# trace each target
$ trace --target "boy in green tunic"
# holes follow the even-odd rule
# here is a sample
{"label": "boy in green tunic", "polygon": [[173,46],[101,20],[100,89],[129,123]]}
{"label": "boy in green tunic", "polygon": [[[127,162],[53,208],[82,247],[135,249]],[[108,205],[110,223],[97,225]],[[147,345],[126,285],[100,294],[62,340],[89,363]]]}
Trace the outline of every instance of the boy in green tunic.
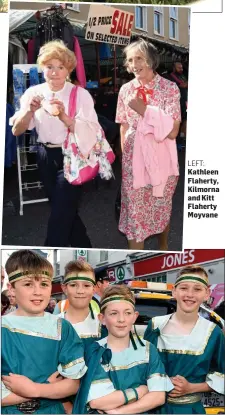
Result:
{"label": "boy in green tunic", "polygon": [[[12,289],[15,293],[18,306],[16,311],[2,317],[2,414],[17,414],[26,413],[49,414],[65,414],[61,399],[76,394],[79,387],[79,380],[85,373],[87,369],[83,358],[84,351],[82,343],[71,324],[65,320],[44,311],[49,301],[51,294],[53,271],[52,265],[43,257],[29,250],[20,250],[13,253],[6,262],[6,269]],[[60,374],[64,379],[57,380],[56,373]]]}
{"label": "boy in green tunic", "polygon": [[62,288],[69,301],[69,306],[67,310],[59,315],[70,322],[83,342],[85,347],[89,346],[94,341],[106,336],[107,332],[101,324],[98,318],[99,313],[92,309],[91,301],[94,293],[95,277],[94,269],[87,262],[81,261],[70,261],[65,267],[65,273]]}
{"label": "boy in green tunic", "polygon": [[82,380],[80,389],[76,397],[73,412],[75,414],[93,413],[102,412],[112,414],[131,414],[142,413],[153,409],[163,404],[165,400],[165,391],[170,391],[173,386],[166,374],[158,353],[155,347],[147,341],[143,341],[138,337],[135,338],[131,333],[132,327],[136,320],[138,314],[135,310],[135,300],[133,295],[128,287],[122,285],[120,286],[111,286],[106,289],[101,300],[101,312],[99,317],[102,324],[106,326],[108,330],[108,335],[107,337],[92,344],[90,348],[86,351],[86,363],[88,367],[87,375]]}
{"label": "boy in green tunic", "polygon": [[171,414],[177,414],[206,413],[201,402],[201,392],[215,391],[224,395],[224,347],[225,345],[223,331],[215,324],[198,315],[200,304],[207,300],[210,294],[208,276],[204,268],[196,265],[183,268],[178,274],[173,291],[173,296],[177,301],[177,309],[175,313],[171,315],[162,316],[153,318],[149,323],[145,333],[144,338],[154,343],[158,350],[167,373],[174,385],[174,389],[168,395],[166,404],[162,408],[162,413]]}

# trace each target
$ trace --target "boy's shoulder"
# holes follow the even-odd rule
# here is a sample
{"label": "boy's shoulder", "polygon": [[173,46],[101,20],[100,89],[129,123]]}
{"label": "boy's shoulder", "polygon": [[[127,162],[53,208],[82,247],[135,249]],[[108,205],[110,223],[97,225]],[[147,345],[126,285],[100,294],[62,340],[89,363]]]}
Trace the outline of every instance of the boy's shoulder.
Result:
{"label": "boy's shoulder", "polygon": [[27,335],[50,338],[60,340],[61,338],[62,326],[64,322],[69,323],[62,319],[57,315],[52,315],[51,313],[45,312],[43,316],[35,317],[29,316],[20,316],[13,314],[15,313],[10,313],[2,317],[2,328],[5,329],[9,333],[19,333]]}
{"label": "boy's shoulder", "polygon": [[160,316],[156,316],[151,319],[149,323],[151,326],[153,330],[158,328],[161,329],[167,324],[170,319],[172,315],[173,314],[168,314],[166,315]]}

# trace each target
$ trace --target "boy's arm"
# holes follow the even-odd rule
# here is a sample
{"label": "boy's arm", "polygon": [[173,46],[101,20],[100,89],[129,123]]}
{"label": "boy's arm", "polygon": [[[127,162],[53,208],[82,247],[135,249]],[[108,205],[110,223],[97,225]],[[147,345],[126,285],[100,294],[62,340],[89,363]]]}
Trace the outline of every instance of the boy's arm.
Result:
{"label": "boy's arm", "polygon": [[59,382],[56,382],[52,384],[36,384],[37,394],[38,395],[34,397],[39,397],[51,399],[61,399],[76,394],[79,388],[80,383],[79,379],[73,380],[75,379],[64,379]]}
{"label": "boy's arm", "polygon": [[[64,379],[58,382],[51,383],[47,384],[42,384],[34,382],[28,378],[22,375],[12,374],[8,376],[2,376],[5,386],[10,390],[16,395],[20,397],[23,396],[30,399],[33,398],[38,398],[59,399],[76,394],[80,383],[78,379],[75,380],[71,379]],[[9,403],[6,404],[9,405]]]}
{"label": "boy's arm", "polygon": [[208,373],[206,377],[206,381],[201,383],[192,383],[188,382],[185,378],[179,375],[171,379],[175,387],[175,389],[171,392],[169,396],[174,397],[182,396],[186,394],[202,392],[209,392],[214,391],[221,394],[225,394],[224,385],[224,381],[225,363],[224,356],[225,340],[224,335],[219,327],[214,327],[215,343],[213,357],[210,366],[210,373]]}
{"label": "boy's arm", "polygon": [[105,412],[112,414],[139,414],[145,412],[162,405],[165,403],[165,392],[148,392],[147,394],[137,401],[133,403],[126,405],[124,405],[118,408],[113,410],[107,411]]}
{"label": "boy's arm", "polygon": [[[115,391],[108,394],[104,396],[89,401],[89,405],[92,409],[105,410],[103,411],[110,410],[115,410],[115,408],[122,407],[124,404],[125,400],[124,393],[120,390],[115,390]],[[147,393],[147,386],[143,385],[140,386],[136,388],[139,400],[140,399]]]}
{"label": "boy's arm", "polygon": [[212,390],[210,386],[205,382],[199,383],[191,383],[186,380],[183,376],[178,375],[175,377],[171,378],[171,380],[174,386],[174,388],[169,394],[169,396],[174,398],[189,394],[203,392],[211,392]]}
{"label": "boy's arm", "polygon": [[20,396],[15,394],[16,393],[11,392],[11,393],[3,398],[2,397],[1,403],[2,407],[7,406],[13,405],[17,405],[21,403],[29,401],[31,399],[25,398]]}

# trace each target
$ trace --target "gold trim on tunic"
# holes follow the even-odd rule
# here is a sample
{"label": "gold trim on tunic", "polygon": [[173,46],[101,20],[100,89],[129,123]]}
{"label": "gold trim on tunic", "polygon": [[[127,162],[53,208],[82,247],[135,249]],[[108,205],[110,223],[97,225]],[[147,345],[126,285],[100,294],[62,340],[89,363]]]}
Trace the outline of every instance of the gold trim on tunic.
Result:
{"label": "gold trim on tunic", "polygon": [[154,377],[165,377],[166,379],[167,375],[166,374],[156,373],[153,374],[147,377],[149,378],[146,379],[150,379]]}
{"label": "gold trim on tunic", "polygon": [[[100,338],[101,336],[101,330],[102,326],[103,325],[99,324],[98,329],[98,333],[96,334],[80,334],[76,333],[78,334],[80,338]],[[75,329],[76,331],[76,327],[74,327]]]}
{"label": "gold trim on tunic", "polygon": [[69,363],[65,365],[61,365],[62,369],[66,369],[76,365],[77,364],[82,363],[84,362],[84,358],[82,357],[83,358],[79,358],[73,361],[72,361]]}
{"label": "gold trim on tunic", "polygon": [[132,368],[141,364],[145,364],[149,362],[150,350],[150,343],[148,342],[146,342],[146,347],[145,356],[146,356],[144,360],[136,361],[131,363],[127,365],[115,366],[110,362],[109,364],[104,365],[102,364],[103,369],[107,372],[111,371],[124,370]]}
{"label": "gold trim on tunic", "polygon": [[174,398],[172,397],[168,397],[167,400],[168,403],[179,404],[191,404],[196,402],[201,401],[202,396],[201,393],[199,394],[194,394],[186,395],[179,397]]}
{"label": "gold trim on tunic", "polygon": [[103,380],[99,379],[101,380],[94,380],[92,383],[91,381],[92,386],[94,384],[109,383],[112,383],[110,379],[101,379]]}
{"label": "gold trim on tunic", "polygon": [[82,340],[83,337],[84,339],[87,338],[97,338],[101,337],[97,334],[87,334],[83,335],[79,335],[79,336]]}
{"label": "gold trim on tunic", "polygon": [[220,377],[224,378],[224,374],[219,372],[210,372],[209,371],[208,376],[212,375],[216,375]]}
{"label": "gold trim on tunic", "polygon": [[213,325],[209,331],[209,334],[208,334],[201,350],[197,351],[189,350],[185,350],[167,349],[162,349],[158,348],[159,353],[160,352],[164,352],[174,354],[180,354],[195,355],[201,355],[203,354],[208,343],[208,342],[213,330],[214,330],[216,326],[214,323]]}
{"label": "gold trim on tunic", "polygon": [[27,330],[20,329],[16,328],[12,328],[4,324],[3,323],[2,328],[5,328],[12,332],[18,333],[22,334],[36,337],[40,337],[50,339],[57,340],[61,340],[61,335],[62,319],[58,319],[57,324],[57,335],[55,336],[51,336],[47,334],[39,332],[35,332]]}

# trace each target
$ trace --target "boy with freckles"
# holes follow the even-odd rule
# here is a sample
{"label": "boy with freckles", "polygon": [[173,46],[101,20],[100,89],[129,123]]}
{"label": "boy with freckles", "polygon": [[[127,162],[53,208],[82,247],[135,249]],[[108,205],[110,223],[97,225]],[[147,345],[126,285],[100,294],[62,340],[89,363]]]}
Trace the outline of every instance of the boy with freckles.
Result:
{"label": "boy with freckles", "polygon": [[225,368],[224,355],[224,335],[221,329],[215,324],[205,319],[199,315],[199,308],[201,304],[208,299],[210,294],[208,276],[204,268],[196,265],[183,268],[178,274],[173,291],[173,296],[177,301],[177,309],[175,313],[171,315],[161,316],[153,318],[149,323],[144,336],[145,339],[155,344],[159,352],[167,374],[170,378],[175,388],[168,394],[166,402],[161,409],[161,413],[172,414],[179,414],[206,413],[201,402],[201,393],[214,391],[224,395],[224,372]]}
{"label": "boy with freckles", "polygon": [[11,288],[15,294],[18,307],[15,311],[2,317],[2,414],[20,414],[24,413],[47,414],[65,414],[62,399],[76,394],[79,387],[80,379],[85,373],[87,369],[83,356],[84,352],[82,342],[71,324],[67,321],[44,311],[48,304],[51,294],[53,271],[52,265],[43,257],[29,250],[20,250],[13,253],[6,262],[6,271],[8,275]]}

